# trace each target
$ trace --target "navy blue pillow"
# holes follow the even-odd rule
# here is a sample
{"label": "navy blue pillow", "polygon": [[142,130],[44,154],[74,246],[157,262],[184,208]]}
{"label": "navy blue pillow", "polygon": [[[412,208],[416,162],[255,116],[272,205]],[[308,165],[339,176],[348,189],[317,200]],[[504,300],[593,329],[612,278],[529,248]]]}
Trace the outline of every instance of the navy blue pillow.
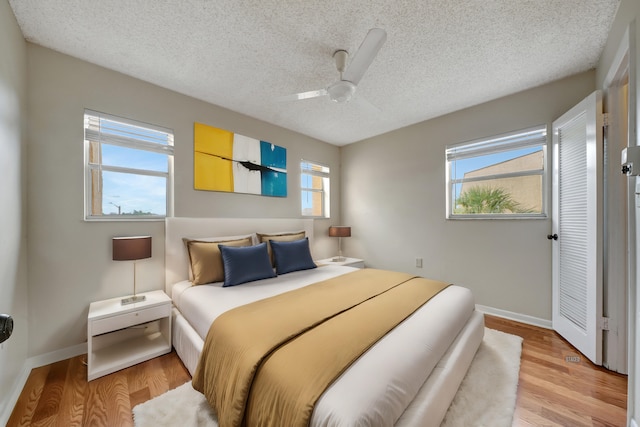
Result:
{"label": "navy blue pillow", "polygon": [[266,243],[262,243],[254,246],[238,247],[219,245],[222,257],[224,270],[224,280],[223,287],[239,285],[248,282],[268,278],[275,277],[276,275],[271,265]]}
{"label": "navy blue pillow", "polygon": [[310,252],[308,238],[291,241],[280,241],[270,240],[271,247],[273,254],[277,274],[284,274],[295,271],[312,269],[317,267],[313,260]]}

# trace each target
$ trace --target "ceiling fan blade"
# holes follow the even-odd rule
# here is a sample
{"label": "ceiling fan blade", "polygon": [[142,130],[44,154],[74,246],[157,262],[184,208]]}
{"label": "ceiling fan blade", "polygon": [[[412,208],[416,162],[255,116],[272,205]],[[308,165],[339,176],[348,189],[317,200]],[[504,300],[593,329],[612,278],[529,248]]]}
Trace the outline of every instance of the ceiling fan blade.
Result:
{"label": "ceiling fan blade", "polygon": [[276,100],[280,101],[292,101],[305,99],[324,96],[328,94],[326,89],[321,89],[293,94],[280,97]]}
{"label": "ceiling fan blade", "polygon": [[387,35],[385,30],[377,28],[370,29],[348,67],[343,74],[342,78],[357,85],[371,64],[380,49],[386,40]]}

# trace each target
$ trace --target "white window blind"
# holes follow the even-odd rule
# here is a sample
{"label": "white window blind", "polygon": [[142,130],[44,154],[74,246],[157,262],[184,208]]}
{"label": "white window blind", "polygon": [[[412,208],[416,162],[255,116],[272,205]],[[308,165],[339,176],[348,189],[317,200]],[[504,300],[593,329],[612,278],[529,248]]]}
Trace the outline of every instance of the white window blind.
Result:
{"label": "white window blind", "polygon": [[448,161],[458,160],[485,155],[546,145],[547,141],[547,133],[546,126],[512,133],[492,138],[469,142],[456,145],[447,148],[446,153]]}

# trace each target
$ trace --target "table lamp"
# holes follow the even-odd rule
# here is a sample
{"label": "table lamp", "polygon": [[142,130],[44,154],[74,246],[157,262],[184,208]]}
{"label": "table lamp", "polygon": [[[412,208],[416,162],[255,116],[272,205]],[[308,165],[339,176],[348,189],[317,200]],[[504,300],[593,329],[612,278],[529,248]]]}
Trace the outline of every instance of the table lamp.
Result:
{"label": "table lamp", "polygon": [[351,237],[351,226],[330,226],[329,229],[329,237],[338,237],[338,255],[331,260],[334,262],[343,262],[346,258],[342,256],[341,247],[341,239],[344,237]]}
{"label": "table lamp", "polygon": [[133,296],[121,300],[121,305],[125,305],[140,302],[146,299],[145,295],[139,296],[136,295],[136,261],[142,259],[150,258],[152,256],[151,243],[152,240],[151,236],[135,236],[131,237],[115,237],[112,239],[113,253],[113,261],[134,261],[134,279]]}

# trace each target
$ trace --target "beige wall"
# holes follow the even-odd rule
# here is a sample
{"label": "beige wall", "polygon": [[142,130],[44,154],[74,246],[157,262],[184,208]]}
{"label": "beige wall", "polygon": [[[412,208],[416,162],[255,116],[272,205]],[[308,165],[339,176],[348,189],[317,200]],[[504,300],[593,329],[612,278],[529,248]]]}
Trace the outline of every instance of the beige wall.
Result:
{"label": "beige wall", "polygon": [[[86,317],[90,301],[129,294],[132,290],[132,264],[111,261],[111,236],[147,234],[153,236],[153,258],[137,264],[138,291],[162,289],[164,285],[164,222],[83,222],[83,108],[121,116],[173,129],[175,141],[175,215],[207,217],[300,217],[299,162],[302,158],[329,165],[335,182],[339,183],[339,148],[283,129],[70,57],[36,45],[28,44],[29,124],[28,172],[29,302],[31,328],[29,354],[36,355],[86,342]],[[197,121],[248,136],[268,140],[287,149],[288,171],[288,198],[273,198],[253,195],[197,191],[193,190],[193,124]],[[314,256],[327,257],[333,253],[336,244],[327,236],[328,225],[339,221],[339,185],[332,186],[332,220],[316,220]]]}
{"label": "beige wall", "polygon": [[11,410],[8,406],[12,388],[20,373],[27,354],[28,338],[28,322],[25,221],[26,217],[24,185],[26,181],[24,171],[24,155],[26,140],[24,132],[26,117],[26,44],[7,1],[0,1],[0,170],[2,174],[0,187],[0,312],[12,315],[15,323],[14,333],[10,339],[0,346],[0,425],[4,424],[3,414]]}
{"label": "beige wall", "polygon": [[[587,72],[557,82],[450,114],[344,147],[342,151],[342,191],[343,223],[352,226],[352,237],[343,242],[346,255],[364,258],[368,266],[409,272],[465,286],[472,290],[479,304],[545,319],[551,319],[551,245],[546,238],[551,226],[550,220],[445,220],[445,149],[447,145],[509,132],[542,124],[549,124],[595,89],[595,72]],[[415,258],[423,258],[423,268],[415,268]]]}

